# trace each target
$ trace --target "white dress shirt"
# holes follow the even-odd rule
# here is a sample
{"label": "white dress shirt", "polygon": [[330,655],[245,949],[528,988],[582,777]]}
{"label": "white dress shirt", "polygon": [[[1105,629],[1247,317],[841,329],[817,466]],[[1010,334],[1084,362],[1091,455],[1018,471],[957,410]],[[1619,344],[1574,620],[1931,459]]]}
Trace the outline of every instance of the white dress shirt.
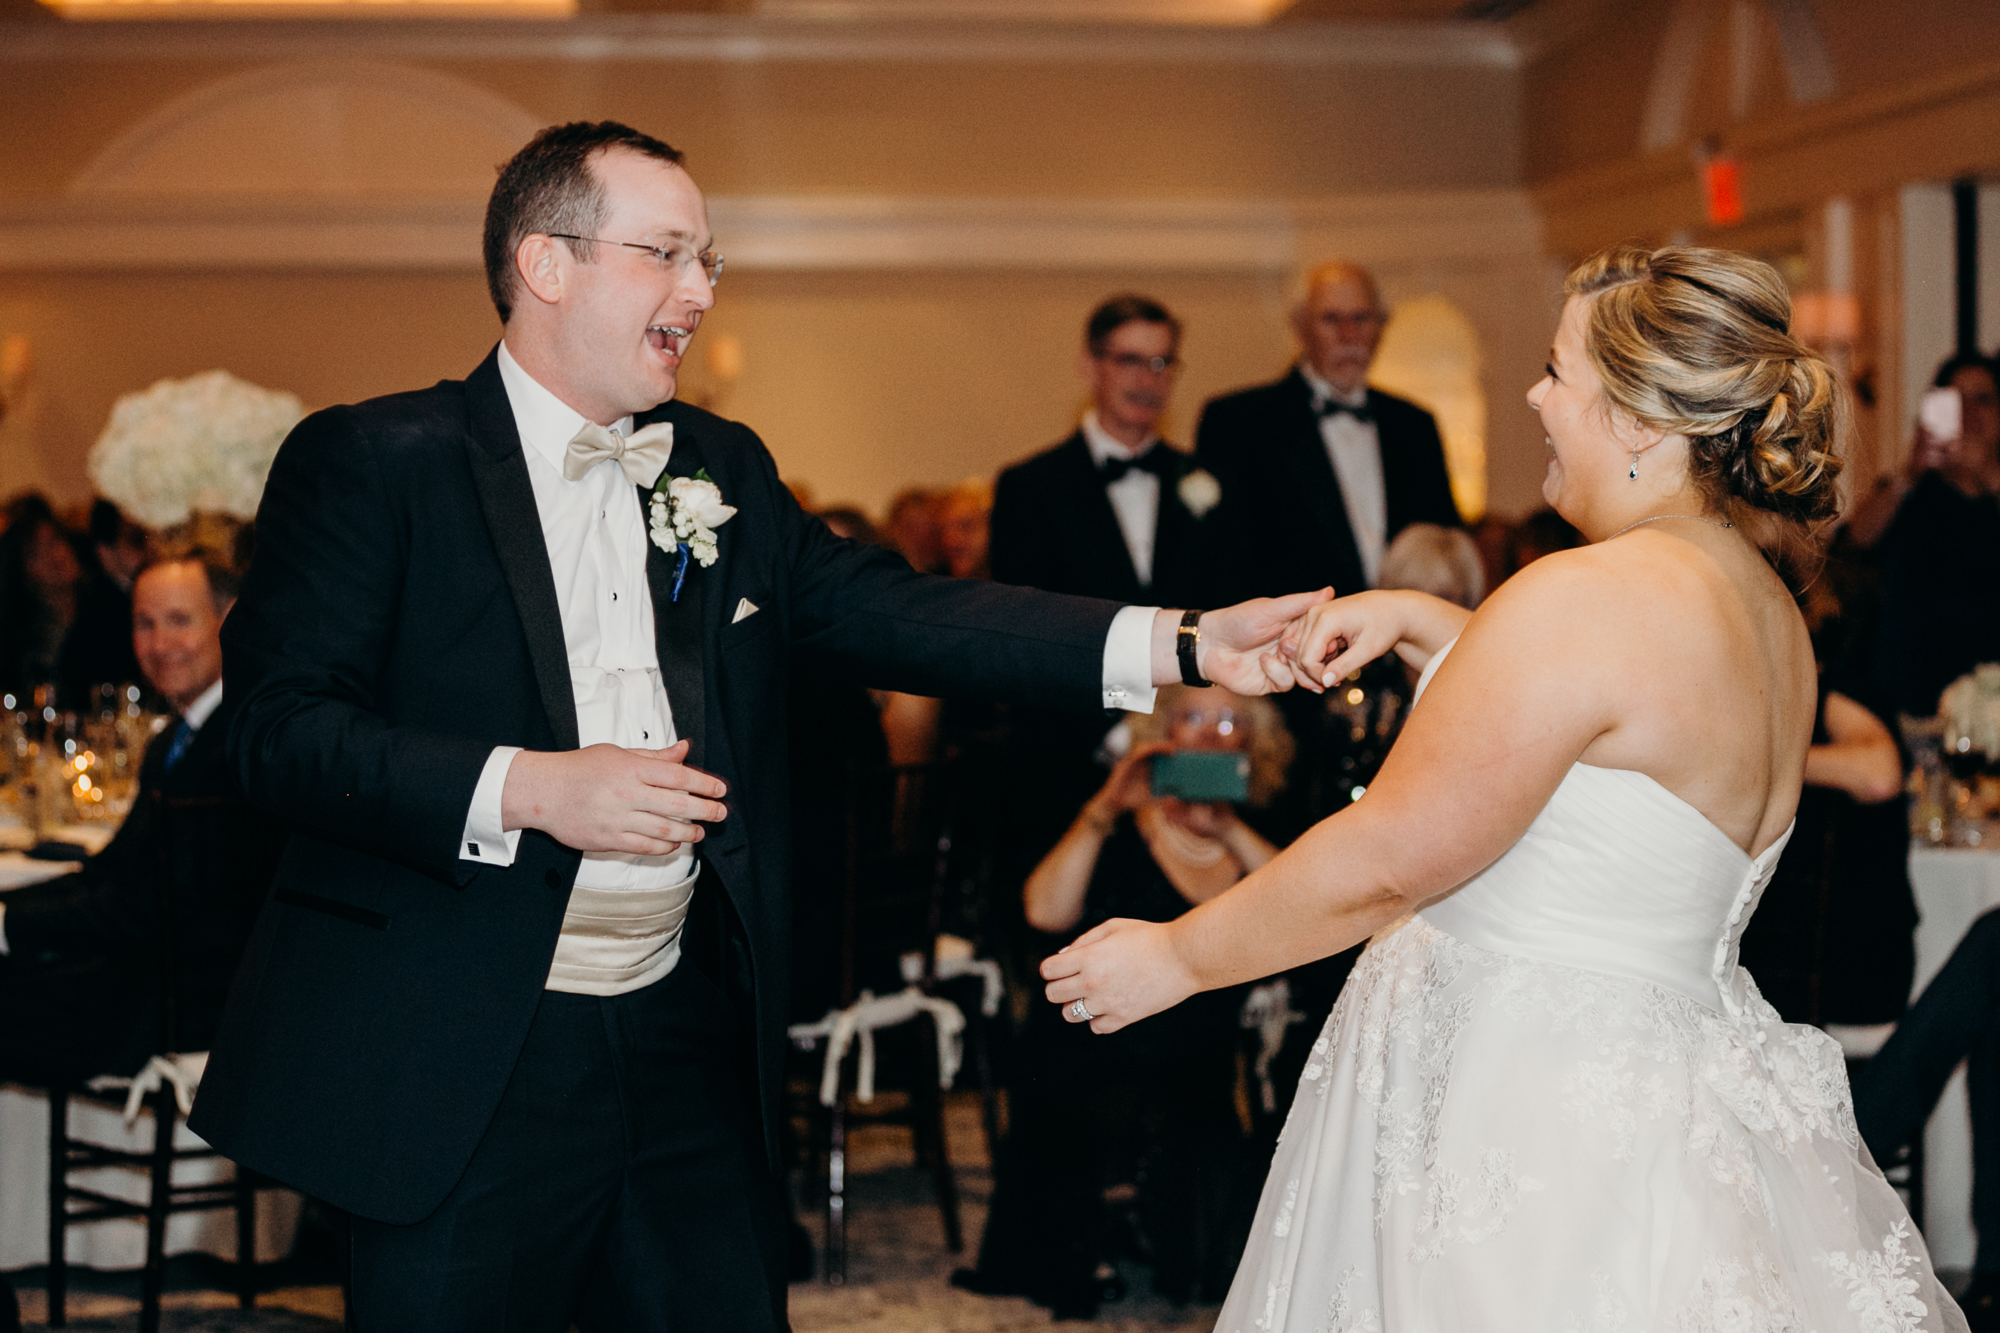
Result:
{"label": "white dress shirt", "polygon": [[[614,459],[602,459],[578,482],[562,475],[567,446],[586,420],[523,371],[502,342],[497,361],[521,439],[561,610],[580,746],[604,743],[645,750],[664,748],[678,739],[658,664],[652,596],[646,574],[648,531],[638,492]],[[582,858],[547,984],[551,990],[608,996],[638,989],[670,973],[679,956],[679,939],[697,868],[691,845],[663,857],[591,852]],[[497,747],[476,786],[462,841],[462,858],[500,865],[512,864],[521,833],[503,830],[500,807],[506,774],[519,747]],[[611,427],[621,435],[631,434],[632,420],[627,417]]]}
{"label": "white dress shirt", "polygon": [[[1378,428],[1374,422],[1363,422],[1344,412],[1320,417],[1319,429],[1340,487],[1351,532],[1355,540],[1368,586],[1375,586],[1386,545],[1386,495]],[[1300,372],[1312,390],[1315,411],[1330,401],[1359,407],[1366,404],[1366,386],[1351,394],[1342,393],[1302,362]]]}
{"label": "white dress shirt", "polygon": [[[521,438],[559,601],[581,746],[610,743],[633,749],[659,749],[678,739],[658,663],[651,591],[645,574],[649,536],[638,493],[615,461],[603,458],[578,482],[563,477],[564,454],[585,419],[522,370],[502,341],[497,362]],[[680,958],[679,938],[698,869],[692,846],[684,846],[668,857],[589,852],[582,857],[546,987],[552,990],[608,996],[638,989],[668,974]],[[1125,607],[1115,615],[1104,649],[1103,706],[1150,711],[1156,694],[1150,680],[1153,608]],[[461,839],[461,858],[504,867],[513,863],[521,832],[503,828],[502,796],[508,771],[520,747],[500,746],[493,750],[476,784]],[[626,436],[634,423],[626,417],[610,428]]]}
{"label": "white dress shirt", "polygon": [[[206,689],[182,712],[180,720],[188,725],[191,732],[198,732],[220,704],[223,696],[223,681],[219,678]],[[4,897],[0,897],[0,956],[7,956],[10,952],[5,933],[5,906]]]}
{"label": "white dress shirt", "polygon": [[[1141,587],[1151,587],[1160,500],[1160,478],[1155,474],[1135,467],[1105,489]],[[1157,436],[1149,436],[1136,450],[1121,443],[1103,429],[1094,408],[1086,412],[1080,425],[1093,465],[1100,468],[1112,459],[1131,460],[1160,442]]]}

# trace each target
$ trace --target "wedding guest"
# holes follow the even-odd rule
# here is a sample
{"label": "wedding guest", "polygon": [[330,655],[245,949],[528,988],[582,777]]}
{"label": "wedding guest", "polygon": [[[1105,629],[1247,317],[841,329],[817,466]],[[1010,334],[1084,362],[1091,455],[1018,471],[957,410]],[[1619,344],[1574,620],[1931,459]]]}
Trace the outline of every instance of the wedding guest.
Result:
{"label": "wedding guest", "polygon": [[900,492],[891,503],[885,526],[889,545],[900,553],[919,572],[934,573],[943,571],[937,528],[937,508],[940,497],[935,491],[921,487],[911,487]]}
{"label": "wedding guest", "polygon": [[1790,1022],[1871,1027],[1898,1021],[1905,1011],[1914,969],[1914,932],[1917,910],[1907,868],[1908,830],[1903,806],[1901,761],[1893,734],[1878,716],[1855,699],[1834,688],[1823,671],[1813,737],[1793,833],[1741,941],[1741,957],[1765,998]]}
{"label": "wedding guest", "polygon": [[1099,304],[1085,324],[1077,365],[1092,402],[1075,430],[1061,441],[1001,472],[993,496],[991,550],[993,577],[1002,582],[1094,596],[1125,598],[1154,597],[1199,604],[1211,599],[1202,524],[1209,510],[1206,494],[1196,487],[1197,506],[1191,509],[1181,483],[1196,469],[1191,456],[1161,438],[1157,432],[1180,368],[1181,323],[1163,304],[1142,295],[1121,295]]}
{"label": "wedding guest", "polygon": [[1217,516],[1236,534],[1229,596],[1284,587],[1330,585],[1343,595],[1375,586],[1386,545],[1409,523],[1423,521],[1458,527],[1440,435],[1432,415],[1416,405],[1368,386],[1367,377],[1388,318],[1372,275],[1358,265],[1337,260],[1311,270],[1292,320],[1301,354],[1291,371],[1276,382],[1213,399],[1204,409],[1197,429],[1196,456],[1221,484]]}
{"label": "wedding guest", "polygon": [[945,492],[938,500],[935,512],[939,556],[945,573],[959,579],[990,578],[989,559],[990,520],[994,502],[993,487],[981,477],[962,482]]}
{"label": "wedding guest", "polygon": [[[954,1284],[984,1294],[1021,1294],[1050,1307],[1058,1319],[1093,1317],[1109,1276],[1105,1192],[1143,1167],[1142,1225],[1152,1248],[1155,1288],[1176,1301],[1222,1296],[1243,1240],[1231,1190],[1243,1132],[1235,1109],[1237,1022],[1243,987],[1208,993],[1153,1031],[1142,1025],[1107,1039],[1065,1023],[1045,1005],[1032,1006],[1009,1092],[1011,1130],[996,1154],[993,1198],[976,1268],[955,1273]],[[1165,922],[1214,897],[1277,853],[1225,802],[1192,804],[1151,794],[1152,761],[1174,751],[1217,751],[1250,755],[1249,805],[1263,804],[1282,786],[1293,742],[1270,701],[1171,686],[1162,690],[1153,716],[1131,716],[1134,745],[1027,880],[1023,895],[1027,920],[1037,930],[1068,939],[1114,917]]]}
{"label": "wedding guest", "polygon": [[1882,574],[1882,614],[1867,667],[1892,708],[1923,717],[1936,712],[1943,687],[1979,663],[2000,660],[2000,581],[1988,576],[2000,563],[2000,371],[1984,357],[1954,357],[1939,367],[1934,383],[1959,391],[1963,426],[1957,441],[1921,441],[1912,458],[1917,476],[1898,478],[1883,495],[1906,488],[1876,548]]}
{"label": "wedding guest", "polygon": [[[208,1049],[225,996],[282,847],[283,835],[269,820],[238,804],[163,812],[157,799],[233,797],[224,744],[231,715],[223,696],[220,627],[236,596],[239,576],[224,555],[211,549],[168,543],[147,558],[134,584],[134,644],[145,679],[180,715],[146,750],[132,811],[110,843],[75,874],[0,895],[0,1079],[71,1080],[103,1073],[132,1074],[163,1047],[187,1052]],[[170,884],[178,1029],[162,1033],[160,954],[162,866]]]}
{"label": "wedding guest", "polygon": [[132,647],[132,614],[131,591],[135,577],[148,558],[147,530],[127,519],[113,502],[99,497],[91,506],[88,528],[89,559],[78,597],[77,615],[63,646],[61,673],[65,679],[89,685],[118,684],[136,681],[140,675]]}
{"label": "wedding guest", "polygon": [[100,497],[93,502],[90,510],[88,534],[97,565],[114,587],[129,598],[134,580],[146,561],[148,553],[148,535],[145,528],[133,522],[110,500]]}
{"label": "wedding guest", "polygon": [[1978,1239],[1970,1285],[1958,1298],[1973,1333],[2000,1331],[2000,910],[1979,917],[1876,1055],[1854,1074],[1852,1089],[1856,1125],[1876,1161],[1892,1161],[1901,1148],[1917,1140],[1953,1072],[1965,1061],[1972,1134],[1972,1219]]}
{"label": "wedding guest", "polygon": [[1544,556],[1576,548],[1584,543],[1577,529],[1552,508],[1544,507],[1531,513],[1512,528],[1506,547],[1506,568],[1503,580]]}
{"label": "wedding guest", "polygon": [[[1205,522],[1212,501],[1190,455],[1160,438],[1156,429],[1168,408],[1180,364],[1181,323],[1164,305],[1146,296],[1127,294],[1105,300],[1088,315],[1078,351],[1078,372],[1088,389],[1091,405],[1067,438],[1001,472],[994,492],[991,545],[992,577],[1001,582],[1095,597],[1205,606],[1213,601],[1215,575]],[[1008,786],[1020,804],[1022,872],[1051,844],[1105,775],[1096,755],[1115,717],[1016,709],[1010,720],[1009,748],[1018,772]]]}
{"label": "wedding guest", "polygon": [[85,570],[74,540],[57,519],[45,497],[30,493],[12,503],[4,535],[0,535],[0,689],[24,697],[38,685],[60,683],[63,649],[76,616]]}

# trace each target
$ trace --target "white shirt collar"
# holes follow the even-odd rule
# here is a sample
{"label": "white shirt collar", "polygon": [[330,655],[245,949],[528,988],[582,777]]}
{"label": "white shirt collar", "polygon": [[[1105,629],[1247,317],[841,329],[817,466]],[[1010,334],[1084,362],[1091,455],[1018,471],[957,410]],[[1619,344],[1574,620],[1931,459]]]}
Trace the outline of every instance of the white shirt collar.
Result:
{"label": "white shirt collar", "polygon": [[1080,428],[1084,436],[1093,464],[1100,467],[1112,459],[1130,459],[1138,457],[1158,441],[1159,437],[1150,435],[1137,449],[1128,447],[1104,430],[1094,408],[1085,411]]}
{"label": "white shirt collar", "polygon": [[1365,405],[1367,398],[1367,386],[1365,382],[1351,394],[1342,392],[1321,376],[1306,362],[1302,360],[1298,363],[1298,370],[1312,391],[1316,406],[1331,401],[1358,407]]}
{"label": "white shirt collar", "polygon": [[[498,366],[524,448],[533,450],[561,472],[569,444],[587,420],[527,373],[512,356],[503,338],[499,347]],[[611,430],[622,436],[630,436],[634,419],[628,415],[612,425]]]}
{"label": "white shirt collar", "polygon": [[223,697],[223,680],[219,678],[182,711],[182,718],[192,730],[199,730],[218,707]]}

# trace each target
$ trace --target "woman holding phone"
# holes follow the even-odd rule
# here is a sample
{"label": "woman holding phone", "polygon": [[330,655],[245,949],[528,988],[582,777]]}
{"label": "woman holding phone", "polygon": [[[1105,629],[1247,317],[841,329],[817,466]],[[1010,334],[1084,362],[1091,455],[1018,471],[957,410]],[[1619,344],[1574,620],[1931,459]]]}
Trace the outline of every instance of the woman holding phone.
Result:
{"label": "woman holding phone", "polygon": [[[1107,1261],[1119,1247],[1108,1233],[1104,1189],[1127,1193],[1135,1175],[1145,1180],[1136,1211],[1154,1262],[1156,1289],[1179,1301],[1204,1292],[1219,1300],[1233,1268],[1249,1218],[1240,1198],[1242,1130],[1235,1108],[1237,1019],[1244,988],[1228,987],[1205,994],[1162,1021],[1105,1043],[1061,1022],[1054,1012],[1036,1004],[1022,1035],[1010,1097],[1010,1131],[996,1156],[994,1194],[976,1269],[960,1270],[956,1284],[985,1294],[1025,1294],[1066,1318],[1087,1318],[1119,1288]],[[1268,700],[1238,697],[1222,689],[1161,688],[1153,715],[1130,715],[1131,748],[1025,883],[1026,922],[1038,931],[1066,937],[1114,917],[1169,921],[1217,895],[1276,856],[1276,848],[1243,822],[1229,796],[1260,806],[1280,789],[1294,747],[1277,710]],[[1179,783],[1190,799],[1153,794]],[[1247,780],[1229,759],[1248,758]]]}

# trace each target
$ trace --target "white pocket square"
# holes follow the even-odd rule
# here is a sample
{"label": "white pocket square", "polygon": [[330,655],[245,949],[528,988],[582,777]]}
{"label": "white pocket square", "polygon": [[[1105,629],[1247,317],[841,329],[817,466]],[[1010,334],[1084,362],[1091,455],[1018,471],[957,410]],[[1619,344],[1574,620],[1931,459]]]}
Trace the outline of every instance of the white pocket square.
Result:
{"label": "white pocket square", "polygon": [[761,609],[746,597],[740,599],[730,623],[738,623],[757,613]]}

